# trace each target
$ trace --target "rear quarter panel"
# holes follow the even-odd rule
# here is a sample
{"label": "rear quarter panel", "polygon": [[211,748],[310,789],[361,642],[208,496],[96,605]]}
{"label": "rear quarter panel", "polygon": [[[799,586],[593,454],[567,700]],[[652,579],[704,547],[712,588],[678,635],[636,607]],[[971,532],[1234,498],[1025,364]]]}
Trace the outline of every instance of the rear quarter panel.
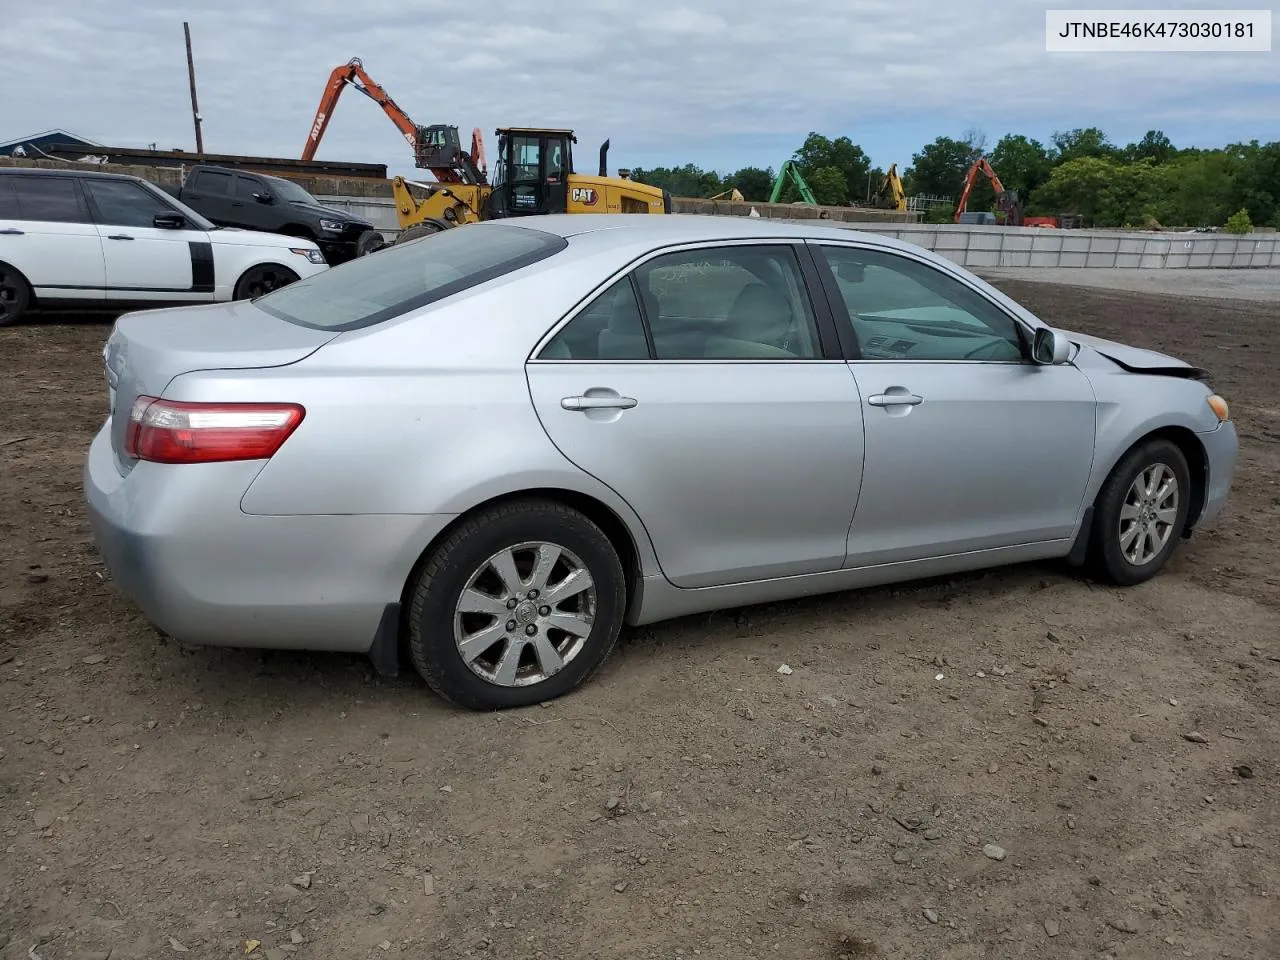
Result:
{"label": "rear quarter panel", "polygon": [[370,330],[346,332],[301,362],[275,369],[195,372],[176,378],[165,395],[174,399],[275,400],[303,403],[307,413],[301,425],[258,475],[240,502],[245,513],[269,515],[377,514],[458,514],[497,496],[535,488],[563,489],[592,496],[609,506],[630,527],[645,570],[657,570],[643,525],[624,500],[565,459],[547,437],[532,407],[524,364],[533,345],[593,284],[588,273],[579,287],[563,274],[548,273],[517,286],[498,283],[484,295],[465,295]]}

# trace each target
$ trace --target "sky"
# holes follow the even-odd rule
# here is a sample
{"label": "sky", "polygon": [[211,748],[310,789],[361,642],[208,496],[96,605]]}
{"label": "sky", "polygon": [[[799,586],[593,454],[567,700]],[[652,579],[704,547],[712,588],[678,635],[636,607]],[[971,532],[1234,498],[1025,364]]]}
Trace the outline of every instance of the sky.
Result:
{"label": "sky", "polygon": [[[57,127],[108,145],[195,149],[182,23],[190,22],[205,149],[212,152],[298,158],[330,70],[355,56],[416,122],[456,124],[465,145],[478,125],[493,156],[496,126],[568,126],[578,133],[575,167],[594,173],[599,143],[610,138],[609,168],[694,164],[724,172],[751,165],[778,168],[812,131],[853,139],[881,166],[909,167],[912,154],[939,135],[984,134],[989,147],[1009,131],[1048,141],[1055,130],[1098,125],[1117,143],[1135,141],[1148,129],[1161,129],[1179,146],[1218,146],[1235,140],[1280,140],[1280,45],[1260,53],[1046,53],[1045,3],[1028,0],[676,0],[487,0],[483,3],[389,0],[8,0],[0,33],[0,61],[8,65],[7,95],[0,99],[0,142]],[[316,158],[388,164],[390,173],[417,176],[408,146],[375,103],[348,88],[333,115]],[[1278,24],[1276,0],[1163,2],[1163,9],[1271,9]],[[1058,2],[1053,7],[1128,9],[1142,1]]]}

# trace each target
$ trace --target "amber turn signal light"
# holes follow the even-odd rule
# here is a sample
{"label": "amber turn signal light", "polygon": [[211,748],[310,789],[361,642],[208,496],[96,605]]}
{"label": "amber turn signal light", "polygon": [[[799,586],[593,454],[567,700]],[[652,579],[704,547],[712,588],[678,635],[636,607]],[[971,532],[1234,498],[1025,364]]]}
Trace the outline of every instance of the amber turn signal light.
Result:
{"label": "amber turn signal light", "polygon": [[1208,404],[1220,421],[1225,423],[1229,418],[1229,407],[1227,401],[1219,395],[1213,394],[1207,398]]}

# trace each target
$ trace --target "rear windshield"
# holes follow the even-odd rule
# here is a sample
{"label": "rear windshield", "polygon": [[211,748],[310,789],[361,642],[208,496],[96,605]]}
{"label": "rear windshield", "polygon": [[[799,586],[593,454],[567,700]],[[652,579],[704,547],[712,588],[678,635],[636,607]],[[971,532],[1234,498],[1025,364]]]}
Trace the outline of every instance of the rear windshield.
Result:
{"label": "rear windshield", "polygon": [[522,227],[486,224],[457,227],[404,244],[395,244],[288,285],[254,300],[255,305],[281,319],[312,328],[341,331],[371,326],[547,258],[568,245],[562,237]]}

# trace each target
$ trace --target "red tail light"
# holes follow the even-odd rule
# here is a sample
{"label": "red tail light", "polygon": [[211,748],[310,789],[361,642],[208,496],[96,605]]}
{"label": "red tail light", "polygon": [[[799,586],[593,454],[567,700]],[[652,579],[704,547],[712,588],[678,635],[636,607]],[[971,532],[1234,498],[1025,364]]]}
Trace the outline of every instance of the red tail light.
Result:
{"label": "red tail light", "polygon": [[304,408],[296,404],[250,403],[207,403],[164,400],[148,396],[139,396],[132,405],[125,443],[125,454],[135,459],[166,463],[192,463],[263,459],[270,458],[298,426],[305,414]]}

